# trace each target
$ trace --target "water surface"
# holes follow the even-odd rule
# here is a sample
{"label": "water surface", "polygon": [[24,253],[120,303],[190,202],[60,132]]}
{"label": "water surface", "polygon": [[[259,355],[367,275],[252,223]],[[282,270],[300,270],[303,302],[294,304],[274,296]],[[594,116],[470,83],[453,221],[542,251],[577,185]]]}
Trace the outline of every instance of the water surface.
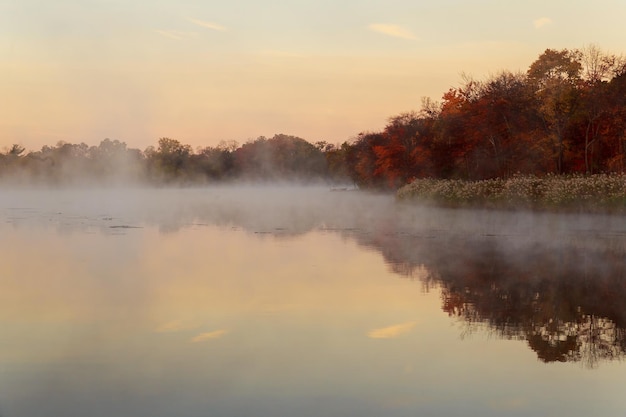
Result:
{"label": "water surface", "polygon": [[3,190],[0,199],[0,410],[1,416],[416,416],[587,415],[622,416],[626,406],[622,392],[626,382],[626,308],[623,302],[626,291],[626,225],[620,217],[437,209],[396,203],[392,196],[296,187],[240,187],[203,189]]}

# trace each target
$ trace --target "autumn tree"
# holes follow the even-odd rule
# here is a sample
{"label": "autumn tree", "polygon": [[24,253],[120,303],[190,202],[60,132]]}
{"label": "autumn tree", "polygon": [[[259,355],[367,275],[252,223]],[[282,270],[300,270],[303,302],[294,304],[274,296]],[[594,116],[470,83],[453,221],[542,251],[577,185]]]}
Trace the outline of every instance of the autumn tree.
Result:
{"label": "autumn tree", "polygon": [[472,104],[477,100],[477,83],[473,80],[467,80],[464,85],[456,88],[451,88],[443,95],[440,115],[438,123],[438,144],[440,148],[445,149],[448,156],[448,161],[443,163],[446,165],[444,177],[452,177],[473,178],[478,168],[475,150],[478,137],[472,130]]}
{"label": "autumn tree", "polygon": [[470,178],[508,177],[517,173],[533,174],[545,170],[545,155],[534,143],[540,127],[540,119],[536,109],[533,95],[528,86],[526,74],[503,71],[478,84],[478,91],[474,100],[466,104],[465,112],[466,116],[464,135],[468,137],[465,145],[471,147],[468,151],[475,168]]}
{"label": "autumn tree", "polygon": [[610,159],[612,152],[610,143],[605,147],[603,142],[609,139],[608,134],[611,125],[618,120],[613,118],[611,97],[610,90],[610,80],[624,68],[624,60],[614,55],[605,53],[598,47],[594,45],[587,45],[580,52],[582,71],[580,119],[580,125],[579,136],[584,140],[581,144],[584,156],[584,172],[590,174],[604,168],[604,160]]}
{"label": "autumn tree", "polygon": [[544,122],[546,139],[551,149],[555,164],[556,173],[563,173],[565,169],[565,154],[568,147],[567,132],[579,101],[578,89],[582,68],[580,61],[580,53],[576,51],[546,49],[529,68],[527,73],[530,84],[536,94],[539,112]]}
{"label": "autumn tree", "polygon": [[386,144],[386,139],[384,134],[379,132],[373,132],[369,133],[361,132],[350,144],[345,156],[347,170],[352,181],[358,186],[364,188],[384,188],[387,184],[384,177],[377,169],[377,156],[374,148]]}
{"label": "autumn tree", "polygon": [[612,151],[607,161],[607,169],[611,171],[626,172],[626,71],[623,73],[613,78],[609,83],[606,90],[607,94],[607,99],[609,103],[608,116],[612,123],[608,127],[607,137],[611,139],[609,145]]}

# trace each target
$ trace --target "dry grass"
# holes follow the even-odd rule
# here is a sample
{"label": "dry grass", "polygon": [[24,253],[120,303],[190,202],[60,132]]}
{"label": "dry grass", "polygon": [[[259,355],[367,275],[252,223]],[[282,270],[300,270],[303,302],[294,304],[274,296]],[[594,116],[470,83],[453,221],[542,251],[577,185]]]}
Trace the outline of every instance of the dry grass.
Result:
{"label": "dry grass", "polygon": [[494,179],[477,181],[418,179],[400,189],[397,194],[399,200],[414,200],[452,207],[486,207],[512,209],[531,209],[626,213],[626,174],[599,174],[590,176],[574,175],[563,176],[549,175],[544,177],[524,176],[514,176],[508,179]]}

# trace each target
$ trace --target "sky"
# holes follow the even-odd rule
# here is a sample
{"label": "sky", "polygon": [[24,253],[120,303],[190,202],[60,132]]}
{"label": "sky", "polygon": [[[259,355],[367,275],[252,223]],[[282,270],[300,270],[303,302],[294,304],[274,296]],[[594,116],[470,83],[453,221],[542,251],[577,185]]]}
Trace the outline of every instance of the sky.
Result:
{"label": "sky", "polygon": [[355,137],[361,132],[382,130],[390,117],[420,108],[423,97],[439,100],[445,91],[462,83],[462,73],[482,80],[503,70],[525,71],[545,49],[580,48],[592,44],[617,55],[626,52],[626,32],[623,28],[626,0],[524,0],[427,1],[415,0],[273,0],[267,1],[163,0],[0,0],[0,153],[16,142],[30,151],[62,142],[96,145],[106,138],[126,142],[129,147],[144,149],[166,136],[195,147],[216,146],[222,141],[242,142],[281,133],[297,136],[312,142],[340,143]]}

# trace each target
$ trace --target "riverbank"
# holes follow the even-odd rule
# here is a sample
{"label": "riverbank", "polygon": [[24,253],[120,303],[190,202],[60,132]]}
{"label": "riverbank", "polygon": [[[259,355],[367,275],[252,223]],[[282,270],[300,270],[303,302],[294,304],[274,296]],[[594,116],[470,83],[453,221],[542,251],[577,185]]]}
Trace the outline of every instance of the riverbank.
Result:
{"label": "riverbank", "polygon": [[544,177],[524,176],[516,176],[506,179],[493,179],[477,181],[430,179],[417,179],[397,191],[397,198],[402,201],[417,200],[429,204],[434,204],[449,207],[476,207],[506,209],[522,209],[593,212],[626,213],[626,174],[599,174],[590,176],[574,175],[563,176],[549,175]]}

